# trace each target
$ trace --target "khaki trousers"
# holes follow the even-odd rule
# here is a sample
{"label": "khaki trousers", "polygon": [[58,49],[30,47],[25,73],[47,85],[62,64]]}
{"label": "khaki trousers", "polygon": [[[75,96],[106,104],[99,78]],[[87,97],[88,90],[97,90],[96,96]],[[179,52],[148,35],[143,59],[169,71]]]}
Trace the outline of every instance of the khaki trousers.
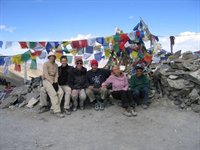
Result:
{"label": "khaki trousers", "polygon": [[80,104],[79,102],[80,107],[83,107],[84,105],[84,101],[85,101],[87,97],[84,89],[73,89],[72,92],[71,96],[72,94],[72,98],[74,106],[75,107],[79,106],[78,105],[78,98],[79,96]]}
{"label": "khaki trousers", "polygon": [[64,99],[64,109],[70,109],[70,105],[71,93],[71,88],[69,86],[65,85],[61,86],[62,89],[65,94]]}
{"label": "khaki trousers", "polygon": [[62,89],[59,85],[59,90],[56,92],[53,87],[51,83],[49,81],[45,80],[43,80],[43,85],[48,95],[49,95],[52,106],[51,109],[53,109],[54,113],[61,112],[61,110],[60,105],[63,97],[63,93],[64,94]]}
{"label": "khaki trousers", "polygon": [[91,103],[92,102],[96,99],[95,93],[99,93],[101,98],[101,99],[105,100],[106,99],[108,94],[108,90],[105,88],[101,88],[97,89],[93,88],[87,88],[86,91],[86,93]]}

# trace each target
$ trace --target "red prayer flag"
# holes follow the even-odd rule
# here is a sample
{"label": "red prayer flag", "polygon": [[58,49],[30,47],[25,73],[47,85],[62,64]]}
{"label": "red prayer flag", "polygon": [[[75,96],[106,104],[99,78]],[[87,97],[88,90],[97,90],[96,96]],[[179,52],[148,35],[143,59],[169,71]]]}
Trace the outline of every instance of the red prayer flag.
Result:
{"label": "red prayer flag", "polygon": [[80,48],[83,48],[88,46],[88,41],[86,40],[80,40],[79,43]]}
{"label": "red prayer flag", "polygon": [[71,44],[72,48],[76,49],[77,47],[77,49],[80,48],[79,41],[72,41]]}
{"label": "red prayer flag", "polygon": [[22,49],[24,49],[28,48],[27,42],[19,42],[20,45]]}
{"label": "red prayer flag", "polygon": [[41,45],[44,49],[46,45],[46,42],[39,42],[40,46]]}

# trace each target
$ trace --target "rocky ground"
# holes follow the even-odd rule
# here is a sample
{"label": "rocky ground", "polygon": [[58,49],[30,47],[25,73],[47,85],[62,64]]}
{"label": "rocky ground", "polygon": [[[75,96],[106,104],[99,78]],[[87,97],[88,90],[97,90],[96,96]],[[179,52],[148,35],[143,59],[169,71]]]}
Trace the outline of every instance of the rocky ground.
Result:
{"label": "rocky ground", "polygon": [[177,52],[168,60],[158,64],[151,64],[147,71],[151,80],[152,87],[150,96],[152,103],[146,111],[137,106],[138,116],[129,118],[122,115],[122,111],[117,101],[113,101],[115,105],[111,105],[101,112],[97,112],[88,106],[84,111],[78,111],[62,119],[57,118],[48,112],[42,114],[38,114],[38,102],[40,99],[39,91],[40,93],[41,77],[34,78],[28,83],[24,85],[22,80],[11,81],[11,83],[16,83],[16,87],[5,99],[1,100],[0,108],[0,150],[42,150],[46,149],[53,150],[98,150],[102,149],[107,150],[200,150],[200,60],[197,56],[190,52],[181,53],[181,51]]}
{"label": "rocky ground", "polygon": [[182,110],[166,99],[161,99],[154,102],[146,111],[139,107],[137,109],[138,113],[138,117],[129,117],[123,116],[120,108],[117,104],[107,107],[103,112],[97,112],[88,106],[83,112],[79,110],[64,118],[60,119],[47,112],[43,114],[38,114],[35,107],[32,109],[26,108],[0,109],[0,150],[58,150],[102,150],[100,149],[109,150],[200,150],[200,115],[190,110]]}

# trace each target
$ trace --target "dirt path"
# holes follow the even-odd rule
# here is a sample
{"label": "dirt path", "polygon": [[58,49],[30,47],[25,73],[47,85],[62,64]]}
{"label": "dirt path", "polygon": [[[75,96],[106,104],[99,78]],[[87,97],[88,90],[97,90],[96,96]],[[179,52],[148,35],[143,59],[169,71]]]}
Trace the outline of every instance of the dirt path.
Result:
{"label": "dirt path", "polygon": [[60,119],[53,116],[48,112],[40,115],[33,110],[27,109],[25,108],[13,110],[8,109],[0,110],[0,150],[46,150],[44,149],[53,150],[200,150],[200,115],[190,111],[187,112],[179,110],[173,106],[166,106],[158,104],[154,104],[149,109],[145,110],[138,108],[138,116],[129,118],[125,117],[121,113],[120,107],[116,105],[111,106],[102,112],[97,112],[92,109],[87,109],[83,111],[78,110],[68,117],[67,115],[64,119]]}

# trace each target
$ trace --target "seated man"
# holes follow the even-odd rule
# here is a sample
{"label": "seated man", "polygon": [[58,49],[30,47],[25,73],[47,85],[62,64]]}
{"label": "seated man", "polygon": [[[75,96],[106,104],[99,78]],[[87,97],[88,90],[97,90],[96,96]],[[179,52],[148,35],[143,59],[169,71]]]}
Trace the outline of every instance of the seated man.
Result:
{"label": "seated man", "polygon": [[148,96],[150,85],[149,79],[148,79],[146,75],[143,74],[143,67],[139,66],[136,66],[136,74],[131,76],[130,82],[130,86],[133,93],[133,96],[136,102],[139,103],[140,103],[139,101],[142,95],[143,99],[142,104],[143,104],[143,108],[146,109],[147,109],[148,105],[147,107],[148,100]]}
{"label": "seated man", "polygon": [[64,109],[66,114],[69,115],[71,114],[70,105],[71,93],[70,80],[71,76],[70,78],[70,73],[73,69],[73,67],[68,65],[67,61],[67,57],[65,56],[61,56],[60,60],[61,64],[62,65],[58,67],[58,72],[59,76],[58,78],[58,82],[65,94],[64,99]]}
{"label": "seated man", "polygon": [[108,91],[107,90],[106,88],[101,88],[101,84],[106,81],[106,80],[110,75],[111,71],[110,70],[102,69],[98,68],[98,62],[96,60],[92,60],[91,63],[91,65],[92,69],[87,72],[88,89],[87,87],[86,92],[86,93],[89,98],[91,103],[95,103],[95,110],[104,110],[104,101],[107,96]]}
{"label": "seated man", "polygon": [[77,58],[75,64],[76,62],[76,66],[70,74],[71,81],[69,82],[71,83],[70,85],[72,89],[72,93],[71,94],[74,106],[73,111],[76,111],[78,106],[78,97],[79,99],[79,105],[81,110],[85,109],[84,108],[84,101],[85,101],[87,97],[85,91],[85,90],[87,86],[87,82],[86,77],[87,70],[84,66],[83,68],[83,62],[82,58]]}

